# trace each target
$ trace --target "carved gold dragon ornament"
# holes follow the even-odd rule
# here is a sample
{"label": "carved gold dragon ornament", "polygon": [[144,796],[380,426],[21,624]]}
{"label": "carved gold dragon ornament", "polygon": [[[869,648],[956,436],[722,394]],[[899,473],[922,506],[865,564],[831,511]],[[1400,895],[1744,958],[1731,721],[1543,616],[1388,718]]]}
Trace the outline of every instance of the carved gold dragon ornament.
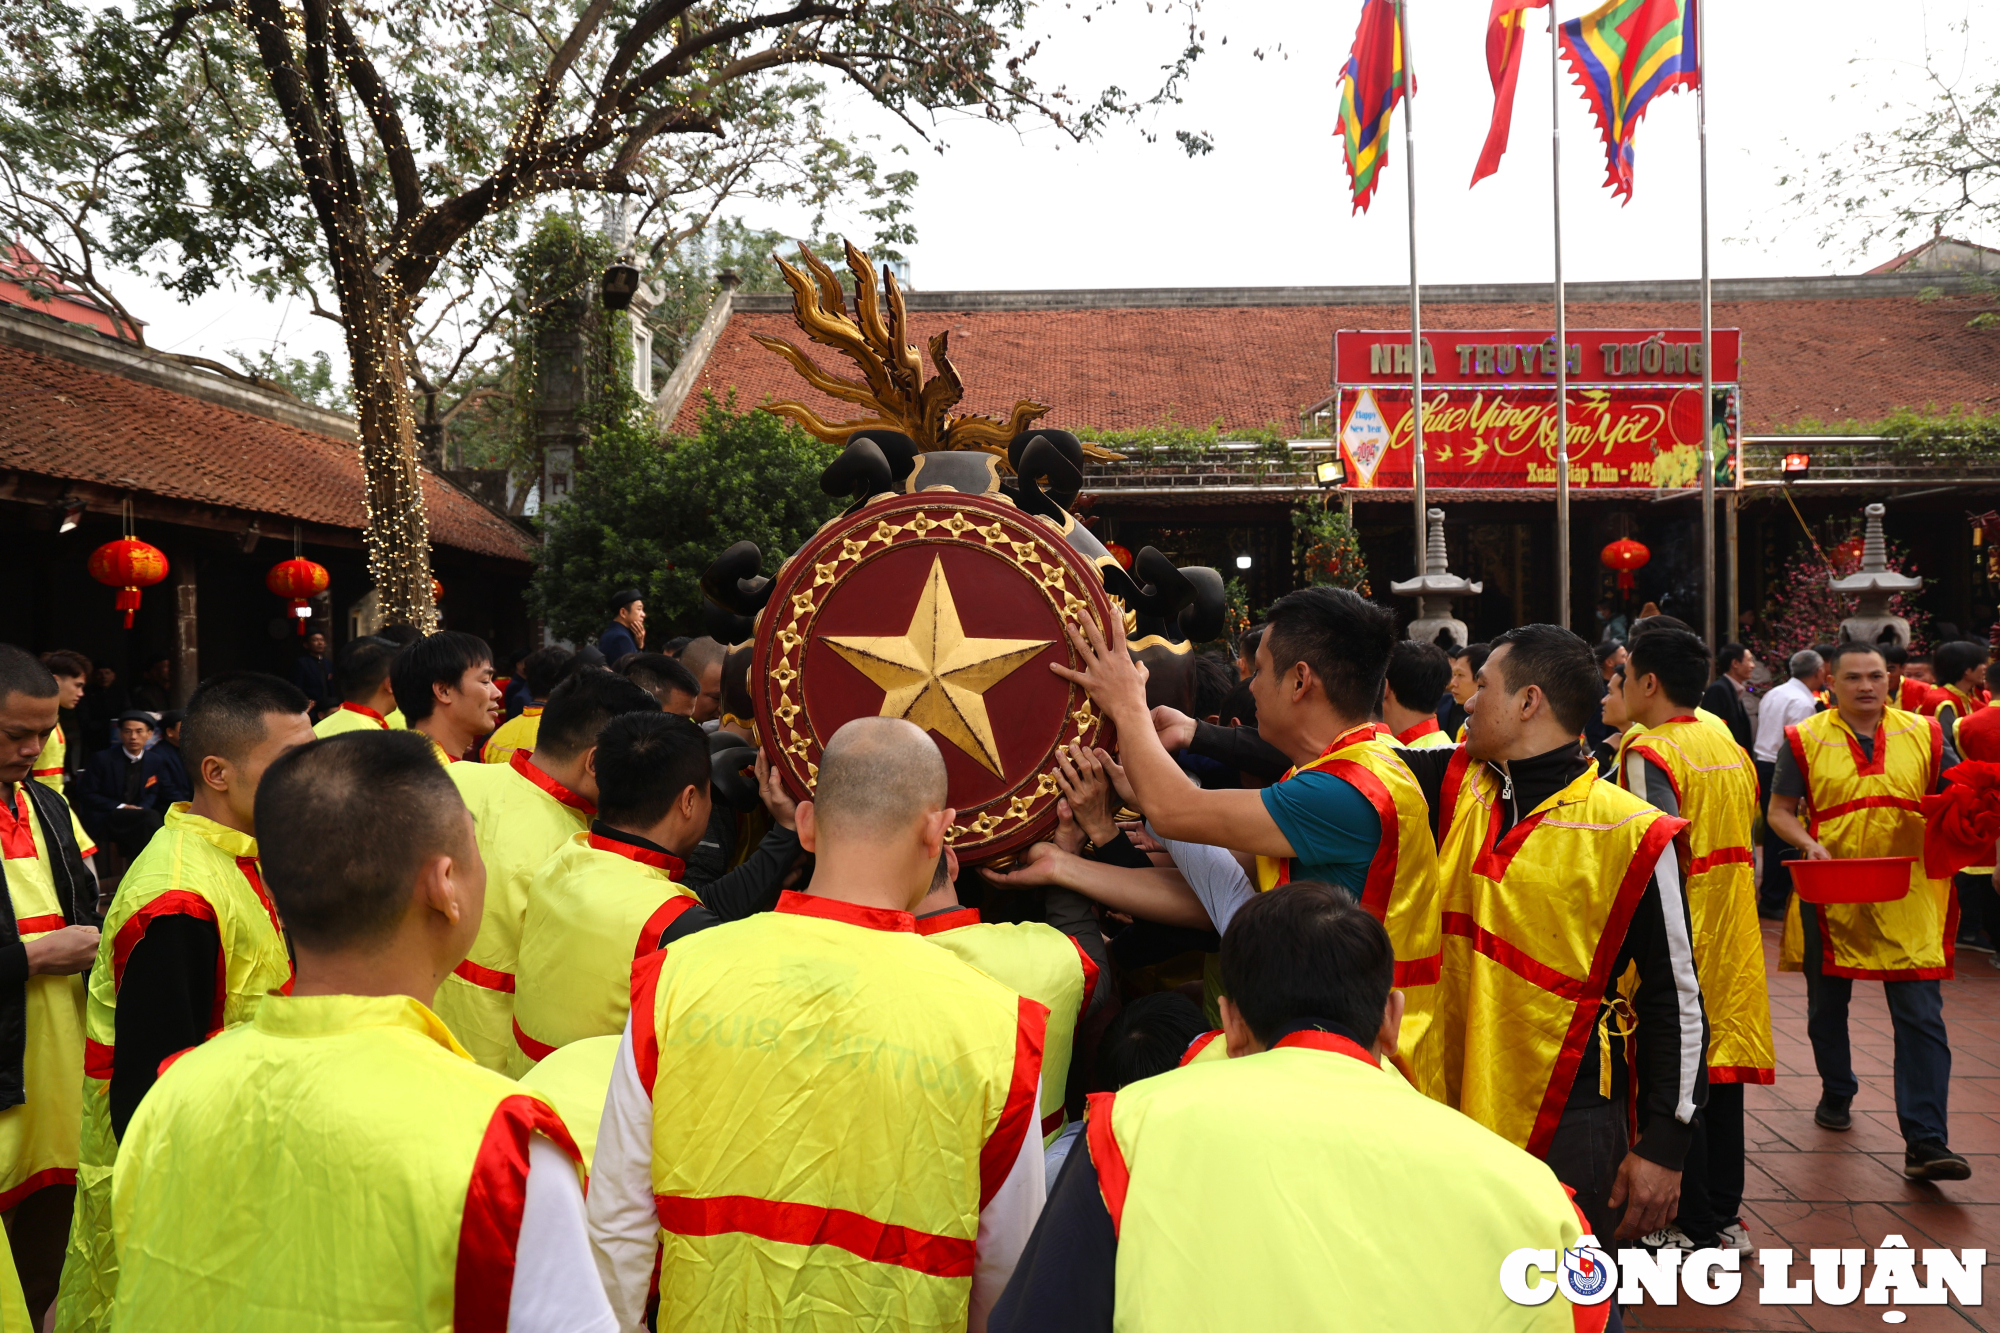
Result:
{"label": "carved gold dragon ornament", "polygon": [[[845,256],[855,281],[854,317],[848,316],[844,291],[835,272],[802,243],[799,252],[811,275],[773,255],[793,295],[794,319],[812,342],[832,349],[854,363],[863,377],[858,380],[827,373],[804,351],[785,339],[753,333],[756,342],[787,360],[805,381],[830,398],[859,406],[871,414],[831,423],[803,403],[787,399],[764,404],[762,410],[791,419],[821,441],[843,445],[854,432],[872,428],[900,431],[915,441],[919,451],[976,450],[999,456],[1004,466],[1010,440],[1051,409],[1030,400],[1018,400],[1007,420],[948,411],[964,397],[962,382],[948,355],[949,331],[941,331],[926,343],[937,374],[925,380],[921,353],[909,341],[905,303],[894,273],[883,274],[884,293],[879,290],[876,272],[866,256],[847,242]],[[1085,442],[1086,457],[1110,461],[1123,457]]]}

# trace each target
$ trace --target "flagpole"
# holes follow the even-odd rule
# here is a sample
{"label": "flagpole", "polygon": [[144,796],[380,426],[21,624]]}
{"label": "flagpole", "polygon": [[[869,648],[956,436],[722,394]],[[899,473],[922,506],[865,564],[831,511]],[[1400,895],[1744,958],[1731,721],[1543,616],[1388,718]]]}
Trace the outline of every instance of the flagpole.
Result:
{"label": "flagpole", "polygon": [[1408,20],[1408,0],[1396,0],[1403,58],[1404,80],[1406,171],[1410,297],[1412,417],[1413,429],[1414,577],[1423,577],[1427,558],[1426,470],[1421,402],[1423,378],[1423,349],[1417,247],[1414,115],[1414,65]]}
{"label": "flagpole", "polygon": [[1555,444],[1558,578],[1557,623],[1566,628],[1571,625],[1571,530],[1567,436],[1567,348],[1562,251],[1560,187],[1560,114],[1561,110],[1560,55],[1556,13],[1552,0],[1549,7],[1552,107],[1552,159],[1556,383]]}
{"label": "flagpole", "polygon": [[1688,13],[1695,18],[1699,176],[1701,269],[1700,294],[1702,377],[1701,513],[1704,635],[1712,650],[1720,650],[1716,621],[1716,556],[1713,424],[1712,310],[1709,243],[1708,162],[1705,110],[1707,69],[1704,57],[1705,17],[1699,10],[1699,0],[1688,0]]}

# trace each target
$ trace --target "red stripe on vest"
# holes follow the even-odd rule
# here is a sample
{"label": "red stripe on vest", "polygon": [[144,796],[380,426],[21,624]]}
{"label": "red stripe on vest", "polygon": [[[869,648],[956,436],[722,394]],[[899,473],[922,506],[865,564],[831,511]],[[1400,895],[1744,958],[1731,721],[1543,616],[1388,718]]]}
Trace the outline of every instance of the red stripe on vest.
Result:
{"label": "red stripe on vest", "polygon": [[662,948],[639,959],[633,966],[629,1027],[632,1035],[632,1047],[637,1076],[650,1101],[653,1095],[659,1060],[656,996],[659,977],[668,953]]}
{"label": "red stripe on vest", "polygon": [[172,915],[183,915],[213,923],[217,920],[214,906],[199,893],[187,890],[173,890],[160,895],[137,910],[120,928],[114,939],[112,956],[114,992],[122,980],[122,974],[131,952],[143,937],[150,922],[157,918]]}
{"label": "red stripe on vest", "polygon": [[48,1186],[76,1183],[77,1173],[75,1169],[61,1168],[50,1168],[30,1176],[12,1189],[0,1194],[0,1212],[11,1210],[31,1195]]}
{"label": "red stripe on vest", "polygon": [[196,1047],[189,1046],[174,1052],[163,1058],[159,1063],[155,1077],[164,1076],[168,1069],[182,1057]]}
{"label": "red stripe on vest", "polygon": [[85,1072],[87,1077],[97,1079],[108,1080],[114,1075],[115,1047],[97,1042],[87,1037],[85,1045]]}
{"label": "red stripe on vest", "polygon": [[634,959],[635,963],[664,946],[663,938],[668,929],[686,912],[700,905],[694,898],[678,894],[670,898],[651,914],[642,927],[635,945]]}
{"label": "red stripe on vest", "polygon": [[1399,988],[1438,984],[1441,974],[1441,952],[1424,959],[1399,960],[1394,963],[1392,985]]}
{"label": "red stripe on vest", "polygon": [[750,1235],[774,1242],[802,1246],[831,1245],[868,1261],[902,1267],[937,1278],[968,1278],[974,1271],[976,1241],[938,1235],[879,1221],[848,1210],[742,1196],[697,1197],[665,1195],[655,1197],[656,1210],[663,1231],[682,1236]]}
{"label": "red stripe on vest", "polygon": [[512,1030],[518,1048],[525,1054],[539,1062],[555,1052],[559,1048],[539,1042],[525,1033],[516,1018],[512,1023]]}
{"label": "red stripe on vest", "polygon": [[1441,917],[1442,933],[1468,939],[1475,951],[1489,958],[1541,989],[1567,1000],[1580,1000],[1585,995],[1585,984],[1535,959],[1510,942],[1480,926],[1470,914],[1458,912],[1444,912]]}
{"label": "red stripe on vest", "polygon": [[1380,1069],[1381,1063],[1374,1054],[1347,1038],[1337,1034],[1313,1030],[1303,1030],[1281,1037],[1272,1049],[1309,1049],[1344,1055]]}
{"label": "red stripe on vest", "polygon": [[454,1286],[453,1333],[506,1333],[529,1164],[530,1135],[540,1132],[577,1163],[581,1155],[559,1116],[545,1103],[523,1093],[502,1099],[490,1118],[472,1167],[461,1221]]}
{"label": "red stripe on vest", "polygon": [[61,914],[48,914],[39,916],[20,918],[16,924],[18,934],[25,936],[30,933],[49,932],[64,929],[68,923]]}
{"label": "red stripe on vest", "polygon": [[385,716],[377,711],[365,706],[343,701],[337,711],[346,711],[362,715],[374,721],[378,727],[384,730],[389,729]]}
{"label": "red stripe on vest", "polygon": [[980,1151],[980,1210],[984,1209],[1001,1188],[1014,1167],[1030,1128],[1038,1123],[1036,1097],[1040,1076],[1048,1016],[1047,1008],[1027,997],[1017,997],[1016,1047],[1009,1089],[994,1131]]}
{"label": "red stripe on vest", "polygon": [[1066,1107],[1059,1107],[1054,1111],[1041,1119],[1040,1126],[1041,1134],[1045,1138],[1050,1134],[1059,1130],[1066,1124]]}
{"label": "red stripe on vest", "polygon": [[1710,1065],[1709,1070],[1710,1083],[1775,1084],[1775,1069],[1744,1066],[1718,1066]]}
{"label": "red stripe on vest", "polygon": [[517,749],[509,757],[509,766],[518,774],[559,802],[592,818],[598,813],[595,804],[573,792],[533,764],[531,758],[532,751]]}
{"label": "red stripe on vest", "polygon": [[1694,858],[1689,863],[1688,874],[1690,879],[1723,865],[1734,864],[1753,864],[1752,848],[1740,847],[1718,848],[1706,855]]}
{"label": "red stripe on vest", "polygon": [[1442,847],[1449,833],[1452,820],[1457,807],[1461,788],[1470,764],[1467,748],[1462,744],[1455,748],[1447,765],[1441,787],[1439,819],[1437,842]]}
{"label": "red stripe on vest", "polygon": [[685,865],[682,859],[664,851],[657,851],[593,832],[585,834],[587,845],[596,850],[605,851],[666,872],[671,879],[679,881],[685,873]]}
{"label": "red stripe on vest", "polygon": [[1089,1011],[1096,987],[1099,980],[1100,969],[1074,936],[1069,936],[1071,941],[1077,952],[1084,974],[1084,991],[1079,1007],[1078,1020],[1079,1026],[1085,1014]]}
{"label": "red stripe on vest", "polygon": [[1674,839],[1688,826],[1685,819],[1661,815],[1648,827],[1628,866],[1598,944],[1584,994],[1573,1017],[1526,1148],[1531,1156],[1545,1157],[1600,1010],[1619,947],[1625,939],[1632,916],[1661,854],[1667,854]]}
{"label": "red stripe on vest", "polygon": [[953,930],[981,924],[981,916],[976,908],[959,907],[917,919],[915,923],[916,933],[926,937]]}
{"label": "red stripe on vest", "polygon": [[1123,1210],[1129,1188],[1129,1169],[1113,1131],[1114,1091],[1089,1095],[1085,1134],[1088,1150],[1098,1178],[1100,1191],[1116,1235],[1121,1227]]}
{"label": "red stripe on vest", "polygon": [[889,932],[916,932],[915,917],[911,913],[872,907],[785,889],[782,893],[774,910],[779,913],[831,920]]}
{"label": "red stripe on vest", "polygon": [[1377,852],[1371,860],[1359,904],[1379,922],[1385,922],[1394,881],[1399,845],[1400,830],[1397,807],[1386,787],[1376,775],[1355,761],[1342,759],[1329,761],[1320,769],[1346,781],[1369,802],[1376,812],[1381,829]]}
{"label": "red stripe on vest", "polygon": [[467,982],[484,989],[511,994],[516,990],[516,978],[511,974],[474,963],[467,959],[458,964],[453,970],[453,974]]}
{"label": "red stripe on vest", "polygon": [[1220,1030],[1213,1030],[1200,1035],[1191,1042],[1176,1066],[1184,1067],[1190,1064],[1214,1041],[1224,1035]]}

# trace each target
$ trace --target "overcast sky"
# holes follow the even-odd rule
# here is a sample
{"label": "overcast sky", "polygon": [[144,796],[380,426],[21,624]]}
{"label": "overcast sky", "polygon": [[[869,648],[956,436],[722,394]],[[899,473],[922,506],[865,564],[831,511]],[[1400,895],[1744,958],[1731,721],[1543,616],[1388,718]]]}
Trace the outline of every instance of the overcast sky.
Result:
{"label": "overcast sky", "polygon": [[[1406,164],[1399,120],[1386,174],[1368,214],[1351,214],[1335,129],[1339,67],[1349,48],[1361,0],[1207,0],[1200,18],[1208,49],[1185,88],[1183,101],[1080,147],[1053,129],[962,120],[939,125],[930,146],[866,101],[842,93],[838,103],[855,126],[907,145],[922,182],[916,197],[912,284],[923,290],[1395,283],[1407,281]],[[1814,226],[1786,211],[1780,176],[1822,150],[1837,150],[1868,124],[1894,124],[1922,94],[1926,51],[1941,70],[1991,71],[1991,46],[1969,53],[1952,24],[1965,18],[1970,0],[1906,7],[1838,0],[1805,5],[1731,0],[1714,8],[1708,38],[1712,266],[1717,277],[1855,272],[1891,256],[1820,248]],[[1411,0],[1417,114],[1420,263],[1424,281],[1547,281],[1551,267],[1550,60],[1543,20],[1531,18],[1509,153],[1498,174],[1466,189],[1491,113],[1482,34],[1489,0]],[[1689,91],[1658,98],[1637,135],[1636,197],[1622,208],[1604,187],[1604,151],[1581,96],[1565,76],[1561,96],[1565,275],[1574,279],[1693,277],[1699,273],[1695,96]],[[1045,4],[1031,14],[1040,80],[1086,92],[1110,83],[1149,90],[1185,35],[1163,0],[1118,0],[1083,23],[1083,5]],[[135,278],[124,293],[155,346],[211,356],[275,345],[292,356],[323,347],[344,367],[337,329],[296,307],[245,292],[213,295],[189,307]],[[1176,129],[1207,133],[1215,151],[1191,161],[1174,141]],[[750,214],[756,225],[801,226],[802,218]],[[1562,20],[1586,10],[1585,0],[1558,0]]]}

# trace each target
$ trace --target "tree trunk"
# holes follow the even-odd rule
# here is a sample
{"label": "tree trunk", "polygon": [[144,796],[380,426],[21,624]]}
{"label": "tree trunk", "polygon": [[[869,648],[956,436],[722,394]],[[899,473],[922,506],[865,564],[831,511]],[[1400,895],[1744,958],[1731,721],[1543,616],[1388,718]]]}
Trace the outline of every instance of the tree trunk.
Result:
{"label": "tree trunk", "polygon": [[415,427],[403,348],[404,314],[388,280],[366,268],[340,263],[337,255],[334,261],[349,354],[352,392],[360,428],[366,511],[365,545],[369,571],[379,595],[384,624],[407,624],[428,635],[438,627],[433,596],[427,514],[417,457]]}

